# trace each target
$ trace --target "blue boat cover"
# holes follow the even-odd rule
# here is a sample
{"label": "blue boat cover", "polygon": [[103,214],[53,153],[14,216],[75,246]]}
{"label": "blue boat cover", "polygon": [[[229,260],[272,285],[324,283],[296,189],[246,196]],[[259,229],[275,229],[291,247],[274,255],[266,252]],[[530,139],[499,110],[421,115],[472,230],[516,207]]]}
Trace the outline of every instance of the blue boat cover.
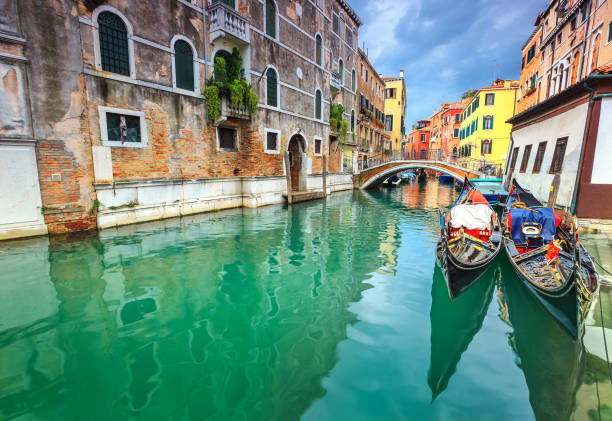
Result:
{"label": "blue boat cover", "polygon": [[528,209],[516,208],[511,208],[511,232],[512,238],[515,244],[525,244],[527,241],[525,236],[522,231],[522,224],[528,222],[535,222],[541,224],[542,228],[542,232],[541,235],[545,244],[550,243],[556,234],[556,218],[553,212],[552,208],[543,208],[537,208],[538,213]]}

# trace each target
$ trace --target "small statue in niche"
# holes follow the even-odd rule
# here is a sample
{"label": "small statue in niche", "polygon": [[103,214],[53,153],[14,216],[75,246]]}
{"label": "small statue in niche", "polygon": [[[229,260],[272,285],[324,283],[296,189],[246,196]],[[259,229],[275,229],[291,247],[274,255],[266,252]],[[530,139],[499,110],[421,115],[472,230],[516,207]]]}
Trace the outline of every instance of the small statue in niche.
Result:
{"label": "small statue in niche", "polygon": [[127,136],[127,125],[126,121],[125,116],[120,116],[120,122],[119,126],[120,132],[121,142],[123,145]]}

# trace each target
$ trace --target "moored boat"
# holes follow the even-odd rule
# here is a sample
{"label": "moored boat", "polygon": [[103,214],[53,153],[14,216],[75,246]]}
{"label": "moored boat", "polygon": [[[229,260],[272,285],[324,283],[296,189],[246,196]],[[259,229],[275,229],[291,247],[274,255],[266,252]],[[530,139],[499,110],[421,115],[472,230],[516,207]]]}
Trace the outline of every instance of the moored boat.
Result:
{"label": "moored boat", "polygon": [[502,218],[504,229],[503,240],[505,251],[512,266],[525,286],[567,332],[576,340],[580,333],[589,305],[599,289],[599,279],[591,258],[584,248],[579,244],[576,223],[573,217],[562,219],[550,208],[546,207],[529,192],[522,188],[513,180],[511,188]]}
{"label": "moored boat", "polygon": [[443,211],[439,210],[441,229],[440,238],[436,251],[437,259],[445,275],[450,297],[454,299],[473,284],[497,255],[501,248],[501,228],[497,216],[485,198],[466,178],[458,201],[446,216]]}

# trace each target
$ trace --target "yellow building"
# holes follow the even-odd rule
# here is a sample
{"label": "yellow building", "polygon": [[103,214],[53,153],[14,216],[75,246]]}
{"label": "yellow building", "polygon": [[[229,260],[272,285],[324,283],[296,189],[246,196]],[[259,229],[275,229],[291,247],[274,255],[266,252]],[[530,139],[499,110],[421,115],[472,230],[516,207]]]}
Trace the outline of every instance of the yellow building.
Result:
{"label": "yellow building", "polygon": [[385,84],[385,100],[384,104],[385,126],[385,134],[389,136],[390,140],[390,144],[384,145],[384,151],[391,150],[395,153],[399,153],[401,149],[402,140],[405,134],[405,119],[406,97],[406,91],[404,79],[404,73],[401,69],[399,77],[382,77]]}
{"label": "yellow building", "polygon": [[505,163],[510,141],[511,124],[505,122],[515,114],[516,97],[520,82],[498,79],[490,86],[484,87],[478,90],[467,105],[461,115],[460,141],[459,154],[465,165],[479,166],[483,155],[487,163],[499,164],[503,167]]}

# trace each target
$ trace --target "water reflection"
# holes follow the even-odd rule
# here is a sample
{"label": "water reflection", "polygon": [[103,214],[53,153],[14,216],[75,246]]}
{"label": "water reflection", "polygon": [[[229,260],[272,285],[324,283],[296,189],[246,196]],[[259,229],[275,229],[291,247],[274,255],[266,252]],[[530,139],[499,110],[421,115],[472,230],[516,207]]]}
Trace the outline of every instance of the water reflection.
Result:
{"label": "water reflection", "polygon": [[481,328],[493,295],[494,286],[499,276],[499,267],[491,267],[466,291],[452,302],[450,298],[443,274],[438,265],[435,266],[432,290],[432,302],[430,315],[431,327],[431,355],[427,381],[432,393],[432,401],[445,390],[451,377],[455,372],[462,355],[467,349],[476,334]]}
{"label": "water reflection", "polygon": [[[0,259],[4,271],[0,275],[1,296],[10,304],[1,310],[0,359],[9,363],[0,365],[0,419],[11,419],[26,414],[31,417],[73,419],[141,419],[296,419],[316,399],[325,394],[320,382],[336,362],[336,345],[346,338],[347,325],[357,320],[346,308],[371,286],[363,282],[380,267],[393,266],[390,255],[380,253],[379,235],[392,231],[397,222],[356,205],[352,194],[336,195],[327,201],[296,206],[287,211],[279,207],[227,212],[110,231],[76,241],[48,243],[37,241],[3,247]],[[354,221],[360,221],[361,230],[354,230]]]}
{"label": "water reflection", "polygon": [[529,399],[537,420],[569,420],[576,407],[576,392],[582,381],[585,369],[584,358],[584,348],[580,337],[577,343],[568,335],[536,301],[513,273],[509,263],[504,261],[500,264],[506,274],[498,292],[498,300],[502,317],[513,329],[508,335],[508,342],[518,357],[516,364],[523,371],[529,392]]}

